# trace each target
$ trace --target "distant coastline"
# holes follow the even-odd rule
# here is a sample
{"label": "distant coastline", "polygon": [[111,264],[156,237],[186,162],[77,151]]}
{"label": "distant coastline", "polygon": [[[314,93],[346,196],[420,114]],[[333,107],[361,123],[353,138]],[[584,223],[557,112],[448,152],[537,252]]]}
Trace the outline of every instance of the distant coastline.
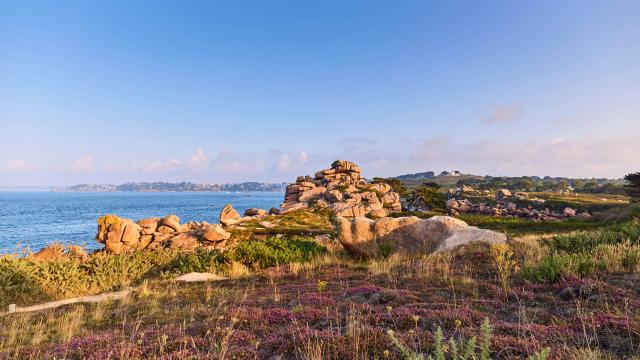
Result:
{"label": "distant coastline", "polygon": [[124,191],[143,192],[257,192],[281,192],[285,190],[287,183],[274,183],[248,182],[228,184],[200,184],[189,182],[178,182],[174,183],[166,182],[129,182],[121,185],[107,184],[81,184],[65,187],[53,187],[51,191],[73,191],[96,192],[120,192]]}

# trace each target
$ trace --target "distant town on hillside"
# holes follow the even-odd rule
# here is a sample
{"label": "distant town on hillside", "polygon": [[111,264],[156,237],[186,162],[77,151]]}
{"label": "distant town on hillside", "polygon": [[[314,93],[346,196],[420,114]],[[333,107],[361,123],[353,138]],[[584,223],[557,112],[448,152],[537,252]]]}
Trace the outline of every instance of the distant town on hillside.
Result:
{"label": "distant town on hillside", "polygon": [[283,191],[286,187],[287,183],[273,183],[247,182],[231,184],[200,184],[189,182],[178,182],[174,183],[168,182],[129,182],[121,185],[105,184],[81,184],[68,187],[58,187],[53,190],[60,191],[88,191],[105,192],[126,191],[149,192],[237,192],[262,191],[275,192]]}

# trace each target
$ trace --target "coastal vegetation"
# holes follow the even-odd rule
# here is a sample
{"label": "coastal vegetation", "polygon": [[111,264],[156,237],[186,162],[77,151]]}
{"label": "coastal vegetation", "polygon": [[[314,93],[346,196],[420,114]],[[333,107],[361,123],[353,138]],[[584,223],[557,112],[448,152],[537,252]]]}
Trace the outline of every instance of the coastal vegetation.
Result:
{"label": "coastal vegetation", "polygon": [[[133,291],[126,299],[96,304],[80,304],[34,313],[4,315],[0,319],[0,349],[3,358],[99,358],[112,359],[153,357],[224,358],[265,358],[280,354],[291,358],[314,359],[336,358],[463,359],[465,352],[479,358],[545,358],[592,359],[613,358],[638,352],[640,344],[640,299],[635,291],[640,285],[640,224],[636,219],[544,236],[538,242],[528,226],[511,226],[520,236],[501,246],[470,245],[429,255],[394,255],[366,260],[354,259],[338,247],[323,247],[310,237],[286,236],[244,240],[231,252],[199,250],[187,254],[163,250],[117,255],[94,253],[83,258],[68,250],[60,256],[41,260],[25,257],[4,256],[1,261],[2,307],[11,302],[22,306],[48,300],[132,287]],[[212,283],[176,283],[172,278],[193,271],[219,273],[228,279]],[[297,211],[288,221],[308,221],[309,215]]]}
{"label": "coastal vegetation", "polygon": [[[153,227],[174,226],[169,245],[187,233],[207,239],[221,225],[230,237],[222,245],[210,246],[204,241],[194,249],[160,247],[111,253],[102,250],[89,254],[74,246],[52,245],[41,252],[0,256],[0,307],[16,304],[19,308],[48,301],[125,289],[130,291],[121,299],[95,303],[78,303],[40,311],[0,314],[0,359],[140,359],[144,358],[235,359],[258,358],[309,359],[637,359],[640,349],[640,215],[638,205],[619,195],[554,192],[510,193],[497,188],[487,192],[464,188],[444,188],[431,183],[405,188],[393,180],[378,179],[357,189],[342,184],[320,193],[306,177],[289,186],[286,197],[290,210],[280,212],[249,209],[243,218],[228,205],[219,216],[222,225],[182,224],[173,215],[153,220]],[[383,198],[391,191],[397,191],[405,204],[422,202],[414,208],[391,212],[392,217],[336,218],[331,206],[353,206],[355,199]],[[474,213],[469,201],[484,201],[498,211],[506,201],[524,208],[564,201],[560,215],[545,209],[541,219],[513,211],[514,205],[492,214]],[[100,235],[118,228],[123,219],[106,215],[100,218]],[[182,275],[194,273],[216,274],[215,282],[181,282]],[[425,252],[409,246],[419,242],[428,234],[442,250]],[[143,219],[139,229],[127,222],[137,232],[147,230],[150,222]],[[448,244],[453,233],[458,244]],[[584,210],[567,209],[567,203]],[[459,218],[442,217],[449,212]],[[346,164],[352,174],[355,165]]]}
{"label": "coastal vegetation", "polygon": [[626,174],[625,179],[628,183],[624,188],[627,194],[632,202],[640,202],[640,172],[635,172],[637,173]]}

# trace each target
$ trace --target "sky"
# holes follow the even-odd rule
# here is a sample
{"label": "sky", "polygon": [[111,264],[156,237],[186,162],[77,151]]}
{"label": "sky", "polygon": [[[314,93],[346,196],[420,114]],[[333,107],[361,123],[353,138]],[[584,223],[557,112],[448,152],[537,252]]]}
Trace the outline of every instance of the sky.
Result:
{"label": "sky", "polygon": [[137,181],[190,181],[206,183],[253,181],[293,181],[297,175],[312,174],[339,158],[358,162],[365,176],[391,176],[414,172],[452,170],[481,175],[523,176],[619,177],[640,167],[640,1],[455,1],[278,1],[194,1],[60,1],[0,0],[0,186],[59,185]]}

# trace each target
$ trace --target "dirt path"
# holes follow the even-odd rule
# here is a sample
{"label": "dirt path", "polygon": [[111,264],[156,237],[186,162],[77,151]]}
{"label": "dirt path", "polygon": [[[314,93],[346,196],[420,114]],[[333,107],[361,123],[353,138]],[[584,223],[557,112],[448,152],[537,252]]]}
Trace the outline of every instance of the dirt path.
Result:
{"label": "dirt path", "polygon": [[76,303],[94,303],[113,300],[118,300],[127,296],[131,293],[131,289],[126,289],[121,291],[106,293],[90,296],[85,296],[44,303],[27,307],[15,307],[15,309],[10,308],[9,312],[0,313],[2,315],[13,313],[18,313],[39,311]]}

